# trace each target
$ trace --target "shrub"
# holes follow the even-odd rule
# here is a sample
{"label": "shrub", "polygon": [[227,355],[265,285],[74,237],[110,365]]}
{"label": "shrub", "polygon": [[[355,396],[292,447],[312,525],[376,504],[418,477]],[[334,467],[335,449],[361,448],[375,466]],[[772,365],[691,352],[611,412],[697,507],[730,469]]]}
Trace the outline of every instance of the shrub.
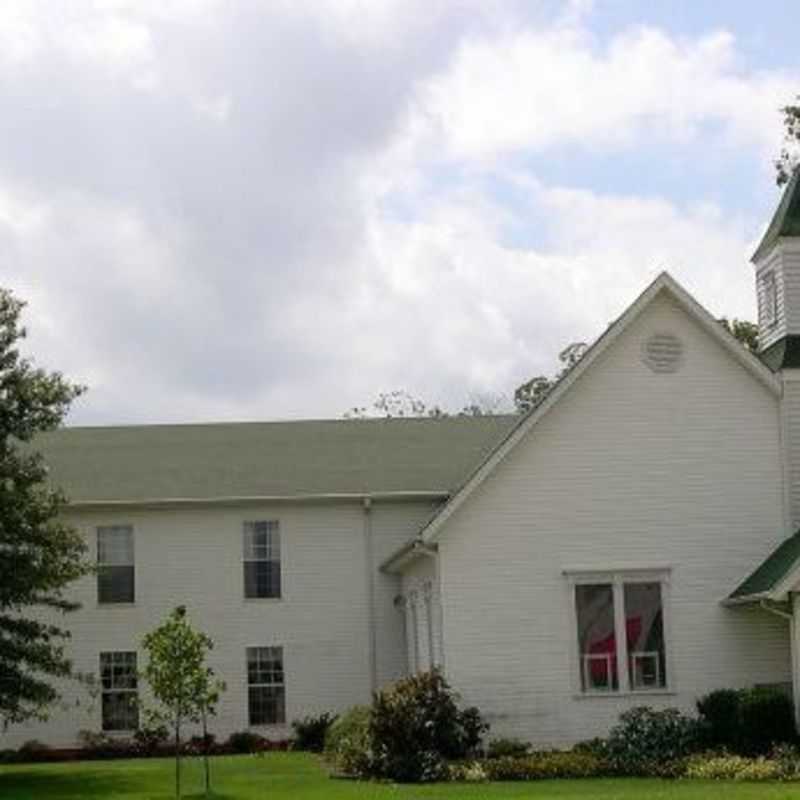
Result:
{"label": "shrub", "polygon": [[570,751],[566,752],[555,751],[535,753],[522,757],[503,757],[484,761],[483,766],[489,781],[524,781],[561,778],[582,778],[599,777],[609,774],[608,764],[602,759],[590,753]]}
{"label": "shrub", "polygon": [[338,772],[355,777],[364,777],[370,774],[372,762],[372,754],[370,736],[371,708],[363,706],[356,706],[338,718],[327,730],[324,749],[325,755]]}
{"label": "shrub", "polygon": [[369,729],[370,740],[372,747],[372,776],[403,782],[433,781],[446,776],[446,761],[456,759],[462,759],[470,755],[480,743],[481,736],[488,728],[475,708],[460,710],[457,703],[458,698],[438,669],[408,677],[377,693],[374,698]]}
{"label": "shrub", "polygon": [[255,753],[265,749],[266,741],[263,737],[250,731],[242,731],[231,734],[226,743],[227,748],[234,753]]}
{"label": "shrub", "polygon": [[461,728],[460,746],[463,751],[463,756],[471,755],[479,751],[483,738],[483,734],[489,731],[489,724],[484,721],[477,707],[472,706],[464,709],[459,713],[458,722]]}
{"label": "shrub", "polygon": [[700,719],[704,744],[710,748],[723,748],[735,750],[739,747],[739,730],[740,692],[730,689],[720,689],[712,692],[699,699],[696,704]]}
{"label": "shrub", "polygon": [[454,782],[462,782],[475,783],[484,782],[489,779],[487,770],[481,761],[468,761],[466,762],[456,762],[449,765],[447,780]]}
{"label": "shrub", "polygon": [[28,740],[21,745],[16,755],[17,760],[21,762],[35,762],[47,760],[51,754],[51,748],[47,745],[37,740]]}
{"label": "shrub", "polygon": [[685,775],[690,778],[713,780],[739,780],[746,781],[777,780],[783,778],[781,763],[777,760],[771,760],[764,757],[752,758],[729,754],[713,755],[705,755],[692,756],[687,763]]}
{"label": "shrub", "polygon": [[526,742],[513,738],[500,738],[490,741],[488,746],[486,756],[490,759],[505,757],[512,757],[517,758],[527,755],[530,749],[530,745]]}
{"label": "shrub", "polygon": [[18,760],[18,756],[16,751],[12,749],[4,749],[0,751],[0,764],[9,764],[14,763]]}
{"label": "shrub", "polygon": [[215,734],[207,733],[204,735],[196,735],[191,737],[184,747],[184,752],[188,755],[201,755],[212,754],[216,748],[216,739]]}
{"label": "shrub", "polygon": [[295,734],[292,744],[293,749],[318,753],[324,750],[326,734],[331,725],[336,721],[337,716],[327,712],[315,716],[311,715],[299,720],[295,720],[292,724]]}
{"label": "shrub", "polygon": [[762,755],[767,753],[777,744],[794,742],[796,738],[792,702],[789,696],[778,688],[757,687],[743,690],[718,690],[700,699],[697,704],[705,744],[711,748],[724,748],[742,755]]}
{"label": "shrub", "polygon": [[671,775],[681,770],[680,761],[697,750],[700,743],[698,722],[673,708],[657,711],[645,706],[631,709],[621,714],[619,723],[612,729],[606,743],[607,758],[612,768],[620,774],[653,776],[658,775]]}
{"label": "shrub", "polygon": [[149,725],[138,728],[135,732],[133,737],[136,748],[139,754],[145,756],[153,756],[158,754],[166,748],[170,733],[167,727],[163,725]]}
{"label": "shrub", "polygon": [[594,755],[602,759],[607,759],[607,741],[599,736],[594,738],[577,743],[572,749],[573,752],[580,753],[586,753]]}
{"label": "shrub", "polygon": [[741,749],[743,753],[759,755],[767,753],[777,744],[793,742],[796,738],[793,707],[792,702],[788,695],[777,689],[765,687],[757,687],[740,692],[739,712]]}
{"label": "shrub", "polygon": [[133,745],[128,741],[114,738],[102,732],[95,732],[88,730],[82,730],[77,734],[83,756],[92,759],[103,759],[128,757],[133,754]]}

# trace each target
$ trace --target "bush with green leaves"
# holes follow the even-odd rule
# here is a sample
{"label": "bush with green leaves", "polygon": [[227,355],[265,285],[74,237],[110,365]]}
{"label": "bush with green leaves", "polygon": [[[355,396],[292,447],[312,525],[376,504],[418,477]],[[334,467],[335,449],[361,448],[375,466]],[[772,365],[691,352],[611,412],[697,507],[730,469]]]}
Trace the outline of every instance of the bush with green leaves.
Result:
{"label": "bush with green leaves", "polygon": [[485,761],[476,760],[449,763],[447,771],[447,780],[451,782],[472,783],[480,783],[488,781],[489,777],[485,765]]}
{"label": "bush with green leaves", "polygon": [[480,745],[482,734],[489,728],[475,708],[460,709],[458,703],[459,697],[451,688],[441,672],[436,669],[408,677],[374,694],[369,730],[372,758],[371,769],[373,776],[401,782],[421,782],[438,780],[446,775],[447,761],[467,758],[474,753]]}
{"label": "bush with green leaves", "polygon": [[51,747],[35,739],[24,742],[17,751],[17,760],[21,762],[39,762],[48,760],[52,753]]}
{"label": "bush with green leaves", "polygon": [[792,701],[788,694],[778,688],[766,687],[756,687],[742,690],[717,690],[701,698],[697,704],[704,744],[709,748],[722,748],[741,755],[762,755],[768,753],[775,745],[795,742],[797,738]]}
{"label": "bush with green leaves", "polygon": [[507,756],[483,761],[482,765],[488,779],[492,781],[526,781],[565,778],[589,778],[607,776],[610,772],[609,765],[605,760],[591,753],[571,751],[553,751],[551,752],[539,752],[520,757]]}
{"label": "bush with green leaves", "polygon": [[167,748],[170,733],[167,727],[162,724],[142,724],[133,734],[134,743],[139,754],[145,756],[154,756],[163,753]]}
{"label": "bush with green leaves", "polygon": [[81,730],[78,734],[78,739],[83,757],[89,759],[101,759],[128,758],[136,754],[134,744],[127,740],[114,738],[103,732],[96,732],[88,730]]}
{"label": "bush with green leaves", "polygon": [[700,728],[697,720],[685,715],[675,708],[657,710],[644,706],[633,708],[621,714],[617,725],[613,727],[606,742],[606,756],[610,765],[616,773],[631,776],[669,776],[682,769],[679,762],[698,750],[701,745]]}
{"label": "bush with green leaves", "polygon": [[228,738],[226,744],[227,749],[234,753],[241,754],[250,754],[259,752],[265,749],[265,741],[263,737],[250,731],[233,732]]}
{"label": "bush with green leaves", "polygon": [[515,738],[498,738],[490,741],[486,751],[486,757],[490,759],[509,757],[519,758],[528,754],[531,748],[529,743]]}
{"label": "bush with green leaves", "polygon": [[310,715],[291,723],[295,734],[292,743],[292,749],[319,753],[324,750],[326,733],[338,717],[334,714],[327,712],[317,715]]}
{"label": "bush with green leaves", "polygon": [[370,736],[371,708],[364,706],[356,706],[339,716],[326,732],[324,751],[326,758],[339,773],[353,777],[366,777],[371,774],[372,764],[372,752]]}
{"label": "bush with green leaves", "polygon": [[773,781],[782,779],[780,762],[762,757],[751,758],[738,755],[722,753],[724,754],[699,755],[691,757],[687,762],[685,776],[689,778],[708,780],[743,781]]}
{"label": "bush with green leaves", "polygon": [[739,708],[741,751],[746,754],[758,755],[767,753],[777,744],[794,742],[797,738],[792,700],[786,693],[776,688],[764,687],[757,687],[740,691],[740,704]]}
{"label": "bush with green leaves", "polygon": [[573,752],[584,753],[588,753],[603,759],[607,759],[607,743],[606,739],[600,737],[596,737],[591,739],[578,742],[572,749]]}
{"label": "bush with green leaves", "polygon": [[712,748],[723,748],[735,751],[738,747],[740,722],[739,718],[740,704],[740,692],[732,689],[720,689],[712,692],[700,698],[696,704],[700,720],[702,737],[705,746]]}

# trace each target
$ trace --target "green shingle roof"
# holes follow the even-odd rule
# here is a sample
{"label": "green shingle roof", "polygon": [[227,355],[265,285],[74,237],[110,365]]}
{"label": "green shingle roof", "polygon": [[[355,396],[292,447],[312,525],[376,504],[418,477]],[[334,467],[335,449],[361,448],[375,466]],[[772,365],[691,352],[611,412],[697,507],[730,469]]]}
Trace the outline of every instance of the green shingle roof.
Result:
{"label": "green shingle roof", "polygon": [[800,559],[800,530],[796,534],[786,540],[749,576],[738,586],[730,596],[730,601],[768,593],[776,587],[788,574]]}
{"label": "green shingle roof", "polygon": [[796,170],[786,187],[774,216],[754,254],[751,260],[756,261],[766,254],[780,237],[793,237],[800,236],[800,170]]}
{"label": "green shingle roof", "polygon": [[38,438],[35,446],[44,454],[50,467],[52,483],[63,488],[72,502],[132,501],[242,497],[296,497],[306,495],[399,492],[450,492],[457,488],[519,419],[515,415],[434,419],[389,419],[65,428]]}

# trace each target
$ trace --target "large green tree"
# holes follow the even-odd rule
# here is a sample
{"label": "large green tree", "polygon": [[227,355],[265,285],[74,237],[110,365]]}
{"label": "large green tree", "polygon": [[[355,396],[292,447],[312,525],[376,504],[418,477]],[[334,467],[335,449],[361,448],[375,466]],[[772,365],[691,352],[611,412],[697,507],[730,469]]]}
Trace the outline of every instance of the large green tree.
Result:
{"label": "large green tree", "polygon": [[70,633],[62,627],[57,615],[40,613],[43,608],[67,613],[79,607],[65,595],[66,586],[89,570],[83,538],[59,517],[66,497],[48,484],[48,471],[42,456],[35,451],[35,436],[59,427],[81,388],[65,380],[59,373],[37,369],[29,359],[22,356],[18,347],[26,334],[20,318],[24,304],[6,290],[0,288],[0,720],[3,726],[46,714],[47,707],[58,700],[57,680],[72,675],[72,666],[64,648]]}

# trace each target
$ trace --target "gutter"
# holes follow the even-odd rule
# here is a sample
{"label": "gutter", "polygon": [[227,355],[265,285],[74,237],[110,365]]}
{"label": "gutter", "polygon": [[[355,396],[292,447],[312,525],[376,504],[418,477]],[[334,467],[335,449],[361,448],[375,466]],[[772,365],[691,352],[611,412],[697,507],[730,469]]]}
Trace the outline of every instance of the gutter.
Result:
{"label": "gutter", "polygon": [[760,603],[768,600],[770,596],[768,592],[762,592],[754,594],[732,598],[731,596],[720,601],[724,607],[734,607],[753,604],[754,603]]}
{"label": "gutter", "polygon": [[66,508],[80,510],[107,509],[140,509],[183,508],[214,506],[234,506],[279,503],[289,503],[362,502],[366,496],[375,502],[404,502],[409,501],[446,499],[451,493],[447,490],[408,490],[367,493],[361,492],[329,493],[315,493],[288,495],[228,495],[209,497],[180,497],[129,499],[78,500],[68,501]]}
{"label": "gutter", "polygon": [[782,618],[792,621],[793,617],[791,610],[787,611],[786,608],[792,609],[788,604],[784,607],[779,604],[766,600],[761,600],[759,603],[759,607],[768,612],[776,615]]}
{"label": "gutter", "polygon": [[409,541],[397,550],[381,563],[379,567],[380,571],[388,573],[396,573],[399,568],[421,556],[434,557],[438,551],[437,545],[430,545],[421,538],[417,537]]}

